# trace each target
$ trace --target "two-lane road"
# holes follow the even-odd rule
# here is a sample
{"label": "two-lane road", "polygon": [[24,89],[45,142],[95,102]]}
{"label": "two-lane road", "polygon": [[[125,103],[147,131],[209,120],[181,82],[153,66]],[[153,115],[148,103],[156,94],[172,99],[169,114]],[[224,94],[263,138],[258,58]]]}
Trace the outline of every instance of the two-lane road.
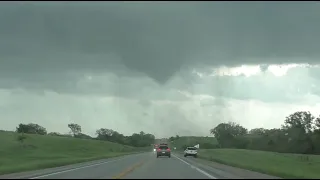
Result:
{"label": "two-lane road", "polygon": [[148,154],[146,160],[142,166],[136,169],[127,175],[124,179],[140,179],[138,178],[147,179],[217,179],[216,177],[205,172],[175,155],[172,155],[171,158],[166,157],[162,157],[156,158],[155,154]]}
{"label": "two-lane road", "polygon": [[243,178],[230,173],[213,168],[206,165],[195,162],[193,158],[184,158],[179,155],[172,154],[171,158],[163,157],[157,158],[153,151],[149,153],[144,153],[131,155],[92,162],[78,164],[61,167],[22,173],[0,176],[0,179],[8,178],[21,179],[91,179],[163,179],[214,179],[237,178]]}

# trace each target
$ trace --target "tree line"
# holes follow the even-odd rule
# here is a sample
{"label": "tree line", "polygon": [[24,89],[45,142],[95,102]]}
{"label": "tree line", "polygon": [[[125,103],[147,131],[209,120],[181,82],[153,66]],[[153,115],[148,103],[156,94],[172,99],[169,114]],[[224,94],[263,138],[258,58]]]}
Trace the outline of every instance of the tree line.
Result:
{"label": "tree line", "polygon": [[24,124],[20,123],[16,128],[16,132],[19,133],[32,134],[45,135],[58,136],[67,137],[71,137],[83,139],[89,139],[107,141],[113,142],[121,144],[126,145],[137,147],[145,147],[149,146],[154,143],[155,137],[153,134],[145,133],[142,131],[139,133],[134,133],[130,136],[126,136],[114,130],[105,128],[101,128],[97,130],[96,131],[96,137],[92,137],[86,134],[82,134],[82,129],[80,125],[72,123],[67,125],[70,130],[70,134],[63,134],[55,132],[52,132],[48,133],[46,129],[46,128],[34,123]]}
{"label": "tree line", "polygon": [[308,111],[298,111],[286,117],[283,123],[280,128],[267,129],[263,128],[257,128],[249,130],[239,124],[232,122],[225,123],[221,123],[214,128],[210,130],[210,133],[214,135],[218,142],[218,148],[232,148],[247,149],[269,151],[285,153],[314,154],[320,154],[320,116],[316,117]]}

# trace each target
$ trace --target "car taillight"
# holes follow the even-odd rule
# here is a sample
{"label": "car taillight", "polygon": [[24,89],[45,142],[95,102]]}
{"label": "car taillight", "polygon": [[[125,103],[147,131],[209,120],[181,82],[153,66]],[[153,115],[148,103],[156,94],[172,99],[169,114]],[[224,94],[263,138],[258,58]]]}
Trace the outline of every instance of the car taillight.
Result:
{"label": "car taillight", "polygon": [[171,151],[169,147],[167,150],[167,151]]}
{"label": "car taillight", "polygon": [[159,149],[158,147],[157,151],[161,151],[160,147]]}

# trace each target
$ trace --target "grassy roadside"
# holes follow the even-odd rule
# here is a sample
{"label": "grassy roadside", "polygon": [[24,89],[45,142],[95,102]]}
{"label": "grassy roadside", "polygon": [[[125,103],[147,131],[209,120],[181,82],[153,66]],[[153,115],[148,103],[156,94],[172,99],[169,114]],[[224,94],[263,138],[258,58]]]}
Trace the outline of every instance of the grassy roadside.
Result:
{"label": "grassy roadside", "polygon": [[223,164],[250,170],[284,178],[320,178],[320,173],[319,171],[320,167],[320,156],[316,155],[287,154],[283,153],[278,153],[262,151],[247,150],[235,149],[210,149],[205,150],[203,149],[199,151],[199,158],[217,162]]}
{"label": "grassy roadside", "polygon": [[80,139],[64,137],[51,136],[31,135],[27,135],[23,144],[17,141],[18,134],[10,132],[0,132],[0,175],[10,173],[54,167],[71,164],[106,158],[114,157],[147,151],[151,148],[136,148],[115,143],[103,141]]}

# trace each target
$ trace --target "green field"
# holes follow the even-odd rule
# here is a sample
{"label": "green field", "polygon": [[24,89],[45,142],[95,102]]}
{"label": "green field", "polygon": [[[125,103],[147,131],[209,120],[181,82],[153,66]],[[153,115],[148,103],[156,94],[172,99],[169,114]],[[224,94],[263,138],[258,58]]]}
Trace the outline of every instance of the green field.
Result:
{"label": "green field", "polygon": [[312,155],[290,154],[280,153],[261,151],[248,150],[234,149],[210,149],[204,150],[204,149],[199,151],[199,158],[213,161],[224,164],[242,168],[280,177],[285,178],[320,178],[320,155]]}
{"label": "green field", "polygon": [[280,153],[261,151],[247,150],[237,149],[229,149],[207,148],[203,146],[215,146],[218,144],[217,140],[213,137],[180,137],[169,143],[171,147],[176,147],[178,152],[182,152],[185,146],[193,146],[200,143],[199,158],[214,161],[219,163],[241,168],[276,176],[284,178],[320,178],[320,155],[312,155],[290,154]]}
{"label": "green field", "polygon": [[75,163],[99,159],[119,156],[134,153],[150,150],[150,148],[137,148],[104,141],[80,139],[65,137],[52,136],[44,135],[45,136],[37,135],[26,135],[26,140],[22,143],[17,140],[19,135],[17,133],[9,132],[0,132],[0,174],[5,174],[9,173],[53,167]]}

